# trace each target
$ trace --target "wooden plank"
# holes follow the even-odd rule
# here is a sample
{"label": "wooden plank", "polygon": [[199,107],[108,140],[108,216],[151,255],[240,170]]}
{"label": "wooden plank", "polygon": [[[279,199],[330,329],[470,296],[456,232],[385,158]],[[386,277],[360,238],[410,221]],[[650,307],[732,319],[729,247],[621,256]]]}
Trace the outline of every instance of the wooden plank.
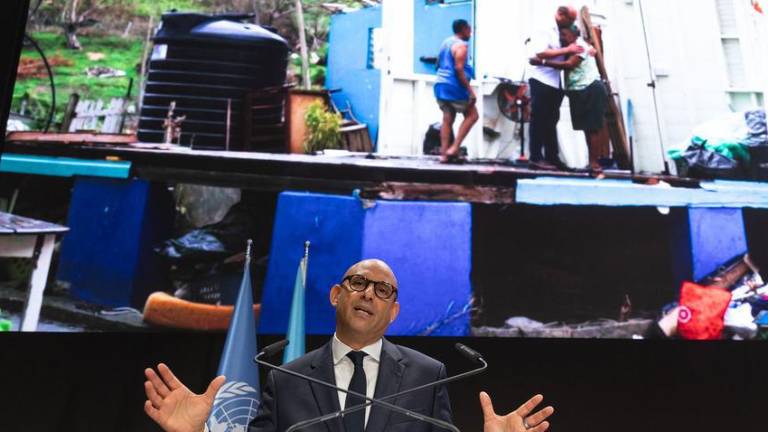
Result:
{"label": "wooden plank", "polygon": [[614,93],[608,76],[604,61],[604,53],[600,38],[596,29],[592,23],[588,7],[583,6],[580,13],[586,32],[589,36],[590,41],[597,51],[595,56],[601,77],[605,84],[609,95],[608,100],[608,110],[606,114],[606,118],[607,126],[614,152],[614,157],[621,169],[631,169],[632,163],[629,152],[629,146],[627,140],[627,136],[620,109],[614,97]]}
{"label": "wooden plank", "polygon": [[74,133],[45,133],[37,131],[18,131],[9,133],[6,138],[6,142],[42,142],[60,144],[129,144],[137,142],[136,136],[132,134],[109,134],[87,133],[82,132]]}
{"label": "wooden plank", "polygon": [[125,110],[125,101],[121,98],[113,98],[110,102],[109,106],[106,110],[102,112],[105,118],[101,128],[101,133],[111,133],[116,134],[121,132],[122,121]]}
{"label": "wooden plank", "polygon": [[311,190],[317,192],[342,193],[348,194],[357,189],[368,189],[376,187],[379,183],[360,180],[342,180],[283,175],[271,175],[227,172],[217,171],[201,171],[193,169],[141,166],[135,169],[136,175],[140,178],[152,181],[177,182],[214,186],[225,186],[229,187],[236,186],[244,189],[268,191],[303,190]]}
{"label": "wooden plank", "polygon": [[36,235],[26,235],[22,236],[16,235],[2,235],[5,233],[0,233],[0,257],[5,258],[32,258],[34,254],[34,248],[36,241]]}
{"label": "wooden plank", "polygon": [[726,267],[721,269],[714,274],[707,277],[701,281],[697,281],[700,285],[709,286],[714,286],[726,289],[736,288],[732,286],[749,272],[753,270],[747,262],[748,257],[745,255]]}
{"label": "wooden plank", "polygon": [[487,204],[515,204],[515,187],[497,187],[439,184],[386,182],[379,186],[361,190],[360,197],[367,199],[438,201],[456,201]]}
{"label": "wooden plank", "polygon": [[[81,100],[76,103],[74,118],[70,118],[68,132],[76,132],[81,130],[94,131],[99,131],[102,133],[119,133],[122,126],[122,121],[125,114],[126,102],[123,98],[113,98],[107,103],[101,100]],[[71,98],[70,103],[74,103]]]}
{"label": "wooden plank", "polygon": [[0,235],[7,234],[29,234],[52,233],[62,233],[69,230],[67,227],[60,225],[48,222],[11,214],[10,213],[0,212]]}
{"label": "wooden plank", "polygon": [[36,331],[43,299],[43,293],[45,289],[47,281],[55,243],[55,235],[51,234],[47,234],[37,240],[41,245],[34,247],[39,251],[31,277],[25,302],[20,327],[21,331]]}
{"label": "wooden plank", "polygon": [[75,93],[70,94],[67,106],[65,110],[64,116],[60,130],[62,132],[66,132],[70,131],[71,124],[73,119],[75,115],[75,110],[77,105],[79,101],[79,94]]}
{"label": "wooden plank", "polygon": [[[587,172],[571,172],[545,171],[516,167],[497,160],[476,160],[471,163],[456,165],[441,164],[433,156],[401,157],[349,153],[344,157],[236,151],[230,152],[198,150],[155,143],[133,143],[127,146],[100,146],[80,144],[62,145],[58,142],[8,140],[5,146],[6,154],[15,153],[97,159],[116,157],[133,163],[132,168],[155,168],[161,177],[164,169],[180,168],[195,171],[218,171],[235,174],[242,172],[281,176],[286,173],[308,177],[345,179],[357,181],[380,183],[385,181],[425,183],[460,184],[481,186],[508,185],[519,179],[543,177],[550,178],[590,178]],[[663,181],[677,187],[699,188],[700,180],[669,176],[647,175],[633,175],[628,171],[605,171],[605,178],[620,179],[649,184]]]}

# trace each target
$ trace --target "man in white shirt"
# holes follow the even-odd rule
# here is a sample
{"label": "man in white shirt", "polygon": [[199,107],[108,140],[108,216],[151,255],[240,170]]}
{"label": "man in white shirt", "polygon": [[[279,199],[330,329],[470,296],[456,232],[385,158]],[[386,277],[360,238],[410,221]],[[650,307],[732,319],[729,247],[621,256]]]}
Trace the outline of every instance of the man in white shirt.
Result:
{"label": "man in white shirt", "polygon": [[542,29],[533,36],[531,42],[531,57],[541,58],[541,64],[532,66],[529,70],[529,84],[531,95],[530,152],[530,159],[534,167],[545,169],[568,169],[559,157],[559,147],[556,127],[560,117],[560,108],[564,94],[562,88],[560,70],[552,68],[547,65],[547,61],[563,61],[565,55],[582,53],[584,49],[577,45],[561,46],[559,29],[573,25],[578,15],[575,8],[568,6],[560,6],[550,27]]}
{"label": "man in white shirt", "polygon": [[[385,262],[373,259],[361,261],[348,269],[339,283],[330,289],[330,302],[336,309],[336,331],[330,342],[284,366],[289,369],[371,397],[381,398],[399,391],[436,381],[446,376],[445,366],[440,362],[409,348],[393,344],[382,337],[399,312],[397,278]],[[248,427],[251,432],[283,431],[295,423],[364,403],[363,399],[276,371],[271,371],[267,377],[258,414]],[[224,382],[224,377],[215,377],[204,394],[196,395],[184,386],[164,364],[158,366],[159,375],[151,369],[146,370],[145,389],[148,399],[144,406],[147,414],[168,432],[197,432],[202,431],[217,391]],[[349,432],[420,431],[429,432],[438,430],[431,425],[378,406],[370,407],[304,430]],[[496,415],[487,394],[482,393],[480,397],[484,415],[484,431],[489,432],[543,432],[550,426],[546,420],[553,412],[551,406],[532,413],[542,398],[539,394],[505,417]],[[446,421],[451,422],[451,410],[446,387],[437,386],[409,394],[393,401],[395,405]]]}
{"label": "man in white shirt", "polygon": [[[595,49],[580,36],[580,32],[576,25],[560,29],[561,41],[563,45],[577,44],[585,49],[583,53],[569,56],[565,61],[549,60],[546,64],[556,70],[565,70],[565,90],[569,98],[569,103],[571,114],[571,120],[574,130],[584,130],[589,154],[589,167],[595,174],[602,171],[599,161],[602,157],[609,157],[604,152],[604,147],[600,141],[600,133],[604,126],[604,119],[607,107],[608,97],[607,89],[601,79],[596,60],[589,52]],[[533,65],[542,64],[542,60],[538,58],[532,58],[529,62]]]}

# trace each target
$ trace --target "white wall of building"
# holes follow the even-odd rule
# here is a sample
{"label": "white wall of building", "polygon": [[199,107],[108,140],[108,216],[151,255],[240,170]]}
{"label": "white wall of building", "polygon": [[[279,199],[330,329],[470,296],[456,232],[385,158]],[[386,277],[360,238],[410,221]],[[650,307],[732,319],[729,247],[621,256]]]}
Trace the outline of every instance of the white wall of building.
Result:
{"label": "white wall of building", "polygon": [[[634,159],[637,170],[652,172],[663,171],[663,151],[685,142],[693,126],[740,108],[743,101],[759,101],[757,94],[768,91],[768,18],[751,11],[748,0],[588,0],[570,2],[575,6],[587,5],[602,25],[609,76],[623,108],[630,99],[634,106],[635,153]],[[475,0],[476,88],[485,96],[480,108],[483,124],[502,134],[494,140],[484,138],[481,127],[475,127],[466,142],[471,157],[517,157],[519,147],[515,125],[499,116],[493,91],[499,75],[519,81],[522,76],[528,54],[524,41],[538,27],[551,21],[561,0]],[[413,1],[385,0],[383,10],[385,65],[382,69],[381,123],[379,137],[379,150],[386,154],[420,154],[423,135],[429,124],[440,120],[441,115],[432,95],[433,76],[413,74]],[[723,8],[733,9],[737,30],[744,61],[744,75],[737,86],[732,82],[724,54],[721,27]],[[586,164],[586,151],[581,134],[572,132],[566,99],[558,129],[563,159],[574,167]],[[657,84],[656,96],[660,122],[658,128],[652,93],[648,85],[652,72]],[[649,47],[647,52],[640,12],[641,1]],[[654,71],[649,70],[649,52]]]}

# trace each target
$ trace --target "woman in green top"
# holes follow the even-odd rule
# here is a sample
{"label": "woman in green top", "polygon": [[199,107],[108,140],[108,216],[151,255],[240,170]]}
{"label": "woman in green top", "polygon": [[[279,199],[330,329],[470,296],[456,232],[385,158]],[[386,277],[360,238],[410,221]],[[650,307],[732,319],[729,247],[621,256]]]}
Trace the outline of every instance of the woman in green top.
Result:
{"label": "woman in green top", "polygon": [[566,94],[568,95],[572,122],[574,130],[584,130],[589,152],[589,162],[591,170],[600,170],[599,158],[603,156],[600,135],[604,125],[604,119],[607,107],[608,94],[605,86],[601,79],[594,54],[596,50],[580,37],[580,32],[577,26],[574,25],[560,29],[561,46],[568,46],[575,43],[585,48],[581,54],[573,54],[564,61],[557,61],[535,58],[530,59],[530,63],[534,65],[542,65],[565,71]]}

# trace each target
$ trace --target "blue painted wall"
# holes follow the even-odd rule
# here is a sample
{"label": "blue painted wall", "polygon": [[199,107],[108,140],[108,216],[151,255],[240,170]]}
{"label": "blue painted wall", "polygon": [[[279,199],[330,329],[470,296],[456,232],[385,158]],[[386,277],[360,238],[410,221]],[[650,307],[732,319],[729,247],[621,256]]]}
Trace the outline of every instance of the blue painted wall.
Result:
{"label": "blue painted wall", "polygon": [[[472,1],[453,4],[429,4],[424,0],[413,0],[414,8],[414,73],[431,74],[436,74],[435,65],[422,62],[418,59],[423,56],[432,57],[438,55],[440,46],[443,40],[452,34],[452,22],[457,19],[466,19],[474,27],[472,20]],[[472,47],[472,58],[474,58],[474,46],[471,41]]]}
{"label": "blue painted wall", "polygon": [[71,231],[64,237],[56,279],[71,283],[71,293],[74,298],[102,305],[117,307],[124,306],[142,308],[149,293],[166,287],[165,272],[167,267],[153,250],[154,246],[172,236],[174,211],[173,198],[164,184],[137,180],[124,180],[93,178],[77,178],[73,190],[67,223]]}
{"label": "blue painted wall", "polygon": [[466,203],[398,202],[378,201],[374,207],[365,209],[359,199],[347,196],[285,192],[280,194],[275,220],[267,274],[263,291],[259,333],[265,334],[282,334],[286,332],[295,275],[305,240],[311,241],[306,302],[307,334],[331,334],[335,327],[335,312],[329,301],[329,289],[341,279],[349,265],[365,258],[379,258],[388,262],[399,279],[401,313],[388,330],[387,335],[419,335],[430,329],[433,336],[465,336],[469,334],[469,314],[464,309],[472,294],[470,281],[471,263],[471,205]]}
{"label": "blue painted wall", "polygon": [[673,267],[675,286],[679,288],[682,281],[697,281],[709,275],[734,258],[744,255],[748,252],[747,239],[742,208],[702,208],[692,207],[681,209],[673,209],[670,236],[674,260]]}
{"label": "blue painted wall", "polygon": [[382,19],[381,6],[362,9],[353,13],[336,14],[331,17],[326,88],[340,88],[342,91],[332,95],[334,102],[342,109],[346,107],[346,100],[351,103],[353,113],[357,119],[367,124],[372,141],[376,142],[379,120],[380,80],[380,69],[368,69],[369,30],[381,27]]}
{"label": "blue painted wall", "polygon": [[693,279],[698,280],[717,270],[721,266],[728,261],[747,252],[746,236],[742,212],[741,208],[720,208],[716,209],[702,208],[692,208],[688,210],[691,246]]}

